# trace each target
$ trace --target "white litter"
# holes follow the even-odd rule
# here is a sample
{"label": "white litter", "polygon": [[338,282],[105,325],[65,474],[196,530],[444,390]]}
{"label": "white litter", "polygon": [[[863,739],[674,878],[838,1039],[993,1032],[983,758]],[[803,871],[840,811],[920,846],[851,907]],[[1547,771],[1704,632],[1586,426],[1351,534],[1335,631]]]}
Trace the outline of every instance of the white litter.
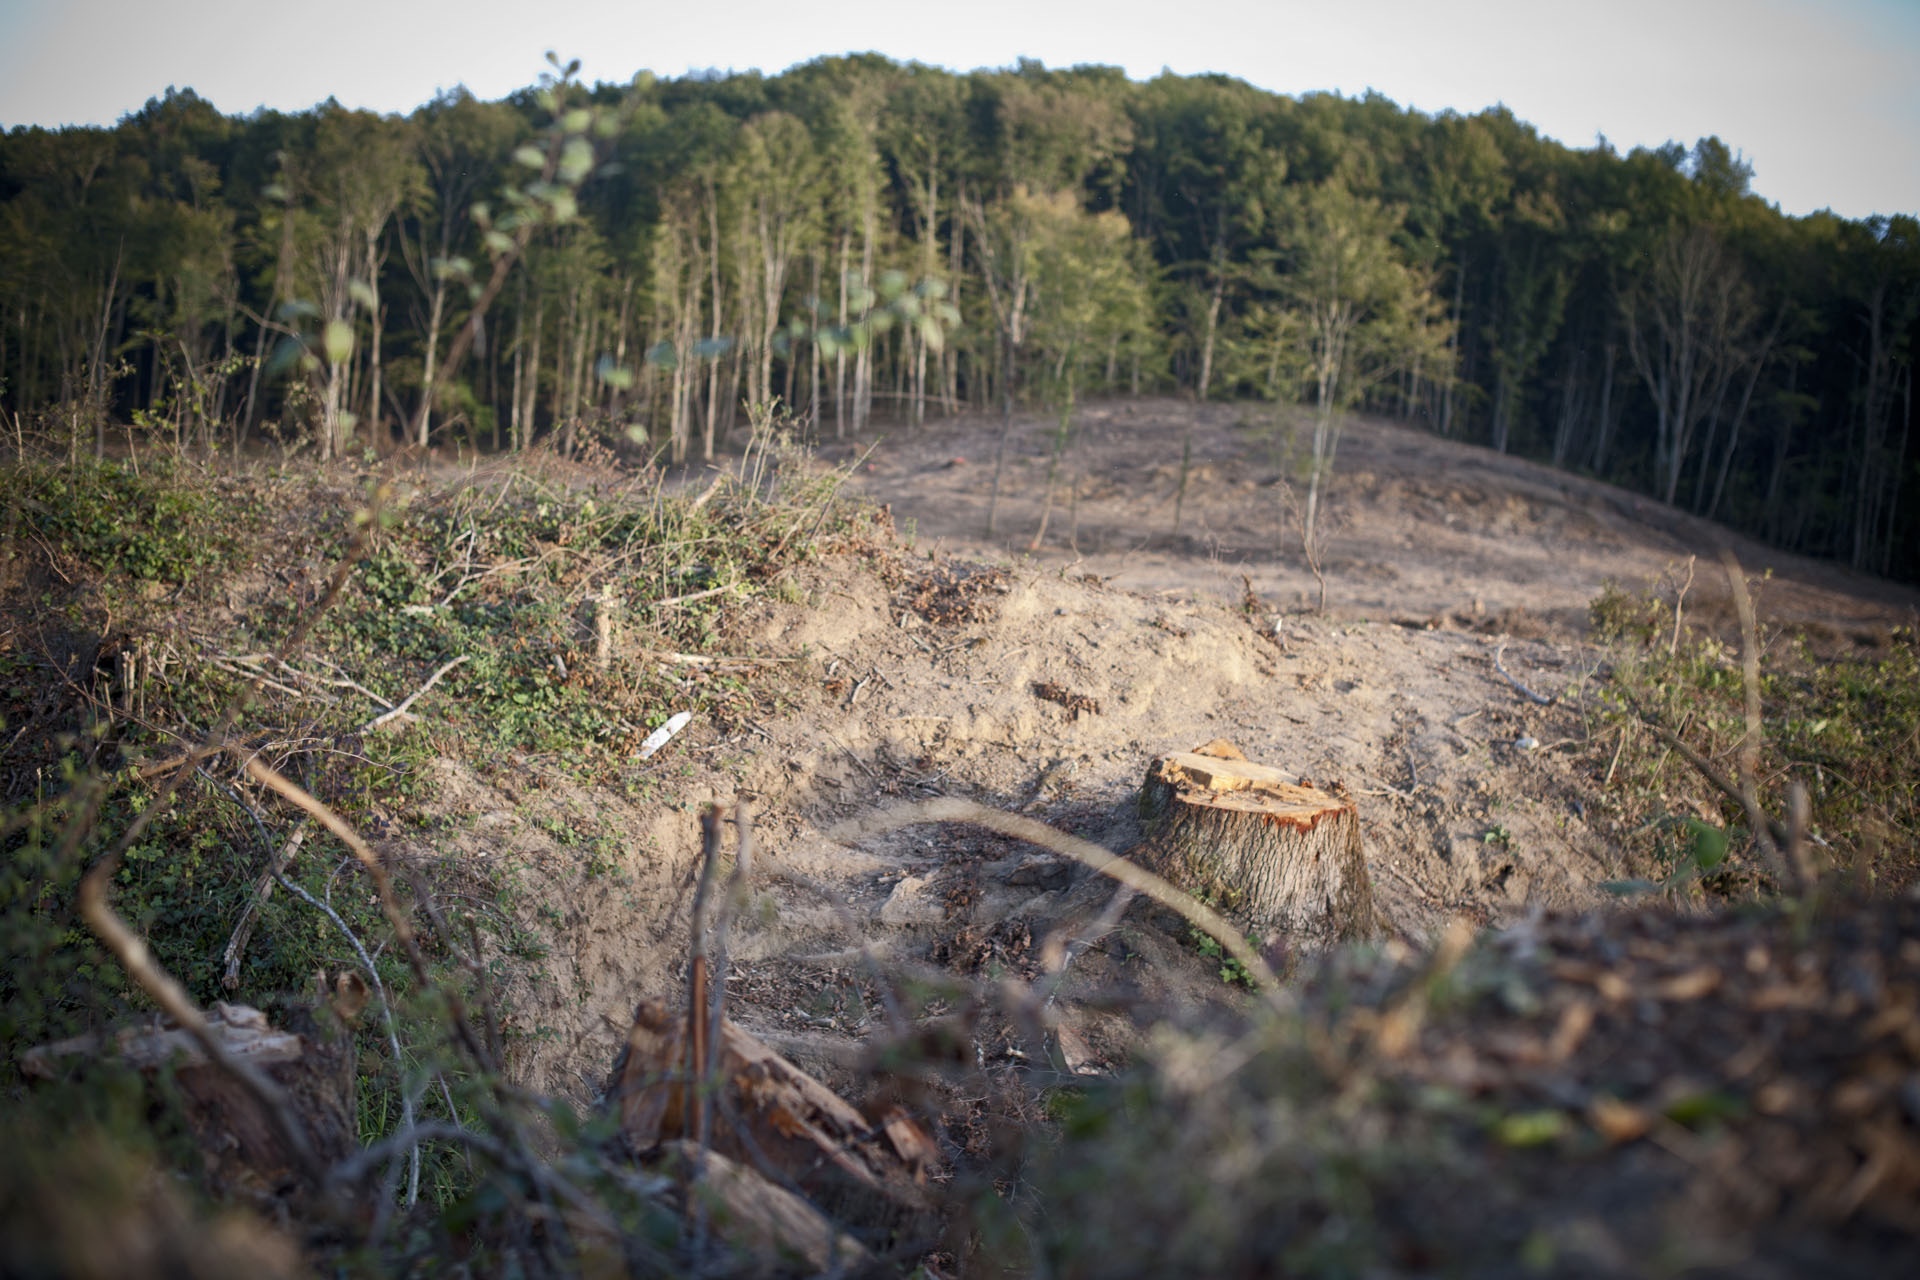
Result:
{"label": "white litter", "polygon": [[1521,737],[1512,744],[1515,748],[1522,751],[1532,751],[1538,749],[1540,745],[1536,739],[1531,737]]}
{"label": "white litter", "polygon": [[672,716],[646,739],[639,748],[637,759],[646,760],[655,754],[691,722],[691,712],[682,711]]}

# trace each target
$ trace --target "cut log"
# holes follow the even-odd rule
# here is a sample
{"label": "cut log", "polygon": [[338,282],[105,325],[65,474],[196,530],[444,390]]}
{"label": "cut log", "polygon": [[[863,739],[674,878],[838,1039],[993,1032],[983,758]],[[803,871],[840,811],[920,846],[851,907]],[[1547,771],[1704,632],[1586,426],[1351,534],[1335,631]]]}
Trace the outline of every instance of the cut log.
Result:
{"label": "cut log", "polygon": [[714,1232],[736,1256],[733,1267],[702,1267],[703,1273],[754,1276],[795,1273],[808,1275],[859,1271],[872,1261],[870,1253],[852,1236],[835,1228],[832,1222],[809,1202],[715,1151],[702,1152],[690,1141],[668,1142],[662,1150],[663,1163],[689,1183],[689,1191],[707,1206]]}
{"label": "cut log", "polygon": [[[919,1223],[931,1210],[923,1185],[927,1164],[935,1158],[936,1147],[903,1112],[872,1123],[831,1089],[731,1022],[721,1025],[712,1147],[737,1163],[766,1167],[799,1187],[829,1213],[858,1226],[896,1228]],[[686,1018],[657,1000],[638,1005],[626,1046],[615,1064],[606,1101],[618,1114],[622,1138],[634,1155],[656,1154],[691,1131]]]}
{"label": "cut log", "polygon": [[1135,859],[1247,927],[1266,945],[1282,944],[1290,950],[1313,949],[1373,934],[1374,916],[1371,888],[1362,853],[1358,820],[1353,803],[1305,785],[1284,771],[1246,760],[1231,744],[1215,741],[1198,752],[1176,752],[1151,762],[1138,800],[1147,836]]}

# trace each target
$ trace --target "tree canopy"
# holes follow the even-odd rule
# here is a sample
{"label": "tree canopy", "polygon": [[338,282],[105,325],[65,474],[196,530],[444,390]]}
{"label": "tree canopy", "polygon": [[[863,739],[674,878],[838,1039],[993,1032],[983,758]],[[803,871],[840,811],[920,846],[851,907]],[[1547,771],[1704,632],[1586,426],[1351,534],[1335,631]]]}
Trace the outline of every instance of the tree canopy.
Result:
{"label": "tree canopy", "polygon": [[454,91],[398,118],[324,104],[306,113],[225,117],[189,90],[171,91],[111,129],[16,128],[0,137],[0,402],[10,425],[98,451],[123,432],[229,448],[266,436],[332,453],[358,440],[515,447],[637,432],[674,460],[723,448],[747,401],[781,400],[805,423],[836,433],[974,408],[1126,390],[1303,401],[1331,433],[1334,411],[1356,407],[1619,482],[1798,550],[1909,578],[1920,576],[1920,445],[1912,429],[1913,354],[1920,321],[1920,225],[1912,216],[1787,218],[1750,191],[1750,169],[1721,138],[1629,152],[1561,147],[1503,109],[1429,117],[1375,96],[1275,95],[1218,75],[1131,82],[1114,68],[1019,66],[961,75],[866,55],[818,60],[780,75],[704,75],[582,87],[562,74],[496,103]]}

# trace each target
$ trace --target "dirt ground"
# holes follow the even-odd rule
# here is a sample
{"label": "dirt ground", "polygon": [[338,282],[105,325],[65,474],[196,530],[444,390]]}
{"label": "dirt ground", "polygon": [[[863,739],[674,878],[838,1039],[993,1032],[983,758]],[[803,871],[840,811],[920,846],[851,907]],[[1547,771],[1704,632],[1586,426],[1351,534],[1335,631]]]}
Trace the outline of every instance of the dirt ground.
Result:
{"label": "dirt ground", "polygon": [[[1755,589],[1759,610],[1776,622],[1829,628],[1849,636],[1920,617],[1920,593],[1826,563],[1788,555],[1616,486],[1381,420],[1356,417],[1343,430],[1321,523],[1329,614],[1342,618],[1419,620],[1457,614],[1470,625],[1567,638],[1584,634],[1588,606],[1608,578],[1635,588],[1667,573],[1682,577],[1689,555],[1710,562],[1728,540],[1749,574],[1768,578]],[[1032,555],[1039,565],[1068,564],[1132,592],[1240,597],[1243,572],[1260,594],[1291,612],[1316,603],[1318,587],[1300,552],[1297,491],[1280,483],[1283,461],[1306,437],[1305,410],[1140,398],[1088,404],[1076,413],[1077,450],[1068,452],[1045,545],[1032,548],[1053,444],[1054,419],[1017,417],[1007,447],[998,538],[984,537],[999,418],[968,416],[888,431],[857,471],[857,490],[893,507],[898,524],[946,551],[995,560]],[[1706,604],[1726,598],[1718,572],[1702,566],[1689,598]],[[1191,427],[1191,466],[1178,529],[1174,523],[1183,439]],[[1077,530],[1066,506],[1066,476],[1077,469],[1080,479]],[[824,448],[827,459],[849,458],[866,446]]]}
{"label": "dirt ground", "polygon": [[[507,1001],[525,1033],[527,1084],[584,1099],[603,1081],[637,998],[674,992],[681,978],[701,806],[744,798],[756,812],[758,897],[733,945],[733,1016],[805,1065],[838,1079],[884,1020],[867,972],[874,959],[975,973],[1030,970],[1048,937],[1099,911],[1111,887],[1028,846],[959,825],[916,826],[845,844],[829,833],[876,810],[948,794],[1022,812],[1121,852],[1140,836],[1133,795],[1152,757],[1226,737],[1252,757],[1355,795],[1383,932],[1425,945],[1457,916],[1486,927],[1607,902],[1599,883],[1620,874],[1591,753],[1582,751],[1599,652],[1583,641],[1587,605],[1608,577],[1635,587],[1703,557],[1689,601],[1713,609],[1715,530],[1612,487],[1380,423],[1349,427],[1330,501],[1327,613],[1307,609],[1316,587],[1294,548],[1275,558],[1280,498],[1266,443],[1238,408],[1144,400],[1087,407],[1078,512],[1056,511],[1048,545],[1027,555],[1045,475],[1048,422],[1024,419],[1011,441],[999,542],[982,537],[997,421],[964,418],[887,436],[858,462],[858,491],[889,507],[916,554],[886,573],[854,557],[813,563],[734,623],[738,656],[775,659],[798,700],[790,712],[726,732],[698,722],[652,761],[631,763],[623,797],[544,777],[485,781],[447,760],[440,802],[458,834],[437,851],[509,862],[540,963],[513,967]],[[1069,971],[1058,1006],[1094,1065],[1118,1063],[1132,1048],[1128,1026],[1107,1012],[1118,987],[1138,1018],[1233,998],[1184,931],[1139,919]],[[1915,616],[1916,594],[1736,541],[1768,621],[1815,625],[1844,645]],[[588,814],[631,834],[615,875],[592,875],[547,831]],[[1178,533],[1171,526],[1182,426],[1194,420],[1192,487]],[[1043,683],[1077,696],[1077,712],[1035,693]]]}

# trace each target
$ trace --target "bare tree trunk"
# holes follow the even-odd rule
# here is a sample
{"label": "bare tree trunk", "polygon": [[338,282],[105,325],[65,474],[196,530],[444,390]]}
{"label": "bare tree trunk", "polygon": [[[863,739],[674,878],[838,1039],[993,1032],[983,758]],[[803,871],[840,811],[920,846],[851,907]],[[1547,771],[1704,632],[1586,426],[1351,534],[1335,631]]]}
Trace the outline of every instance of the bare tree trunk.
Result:
{"label": "bare tree trunk", "polygon": [[[855,387],[854,430],[857,435],[868,429],[872,407],[873,374],[872,341],[870,336],[868,341],[861,344],[856,354],[855,367]],[[862,279],[866,289],[873,289],[875,248],[875,212],[870,194],[862,213]]]}
{"label": "bare tree trunk", "polygon": [[431,428],[431,418],[436,390],[433,379],[437,364],[437,356],[441,326],[443,322],[447,283],[443,278],[436,281],[430,300],[422,378],[418,405],[416,409],[416,437],[412,443],[424,450],[428,445]]}
{"label": "bare tree trunk", "polygon": [[369,351],[369,384],[367,420],[369,439],[384,450],[387,446],[381,432],[382,351],[384,314],[379,297],[379,278],[384,256],[378,251],[379,231],[369,231],[367,235],[366,264],[371,300],[369,308],[371,323]]}
{"label": "bare tree trunk", "polygon": [[1439,429],[1442,436],[1451,436],[1453,427],[1454,387],[1460,378],[1459,359],[1459,335],[1467,264],[1464,256],[1456,269],[1456,284],[1452,313],[1452,324],[1448,337],[1448,360],[1447,375],[1443,388]]}
{"label": "bare tree trunk", "polygon": [[118,278],[124,251],[124,240],[116,252],[116,256],[103,297],[101,318],[89,360],[86,400],[87,411],[94,418],[95,436],[95,455],[97,459],[104,456],[105,413],[101,402],[103,396],[105,379],[105,358],[108,334],[118,289]]}
{"label": "bare tree trunk", "polygon": [[527,364],[527,376],[525,390],[525,405],[522,417],[523,436],[521,448],[531,448],[537,424],[535,412],[538,401],[544,331],[544,300],[536,289],[533,302],[534,328]]}
{"label": "bare tree trunk", "polygon": [[1216,259],[1214,266],[1214,281],[1206,312],[1205,332],[1200,371],[1197,386],[1197,399],[1201,402],[1208,400],[1219,315],[1223,302],[1226,277],[1224,263]]}
{"label": "bare tree trunk", "polygon": [[523,379],[525,360],[525,321],[526,303],[523,277],[521,305],[516,308],[516,320],[512,351],[512,370],[510,394],[510,444],[513,449],[518,450],[524,447],[522,441],[522,417]]}
{"label": "bare tree trunk", "polygon": [[[835,353],[834,394],[836,424],[835,439],[845,439],[847,426],[846,401],[847,362],[845,344],[841,343]],[[849,319],[850,232],[843,229],[840,242],[840,258],[838,312],[837,324],[843,333],[847,329]]]}
{"label": "bare tree trunk", "polygon": [[817,244],[811,252],[810,311],[811,331],[808,336],[810,382],[809,401],[805,419],[809,431],[817,434],[820,425],[822,385],[822,361],[819,338],[821,301],[820,288],[822,273],[822,252]]}
{"label": "bare tree trunk", "polygon": [[[707,183],[707,201],[709,236],[708,261],[711,318],[709,328],[712,335],[717,338],[725,332],[724,295],[721,276],[721,244],[718,228],[717,192],[710,176]],[[709,357],[706,397],[706,409],[703,440],[706,456],[711,457],[722,407],[720,392],[720,357]],[[693,341],[698,330],[698,275],[690,272],[689,285],[694,318],[687,330],[686,341]],[[696,231],[689,238],[696,258],[699,252],[698,236]]]}

